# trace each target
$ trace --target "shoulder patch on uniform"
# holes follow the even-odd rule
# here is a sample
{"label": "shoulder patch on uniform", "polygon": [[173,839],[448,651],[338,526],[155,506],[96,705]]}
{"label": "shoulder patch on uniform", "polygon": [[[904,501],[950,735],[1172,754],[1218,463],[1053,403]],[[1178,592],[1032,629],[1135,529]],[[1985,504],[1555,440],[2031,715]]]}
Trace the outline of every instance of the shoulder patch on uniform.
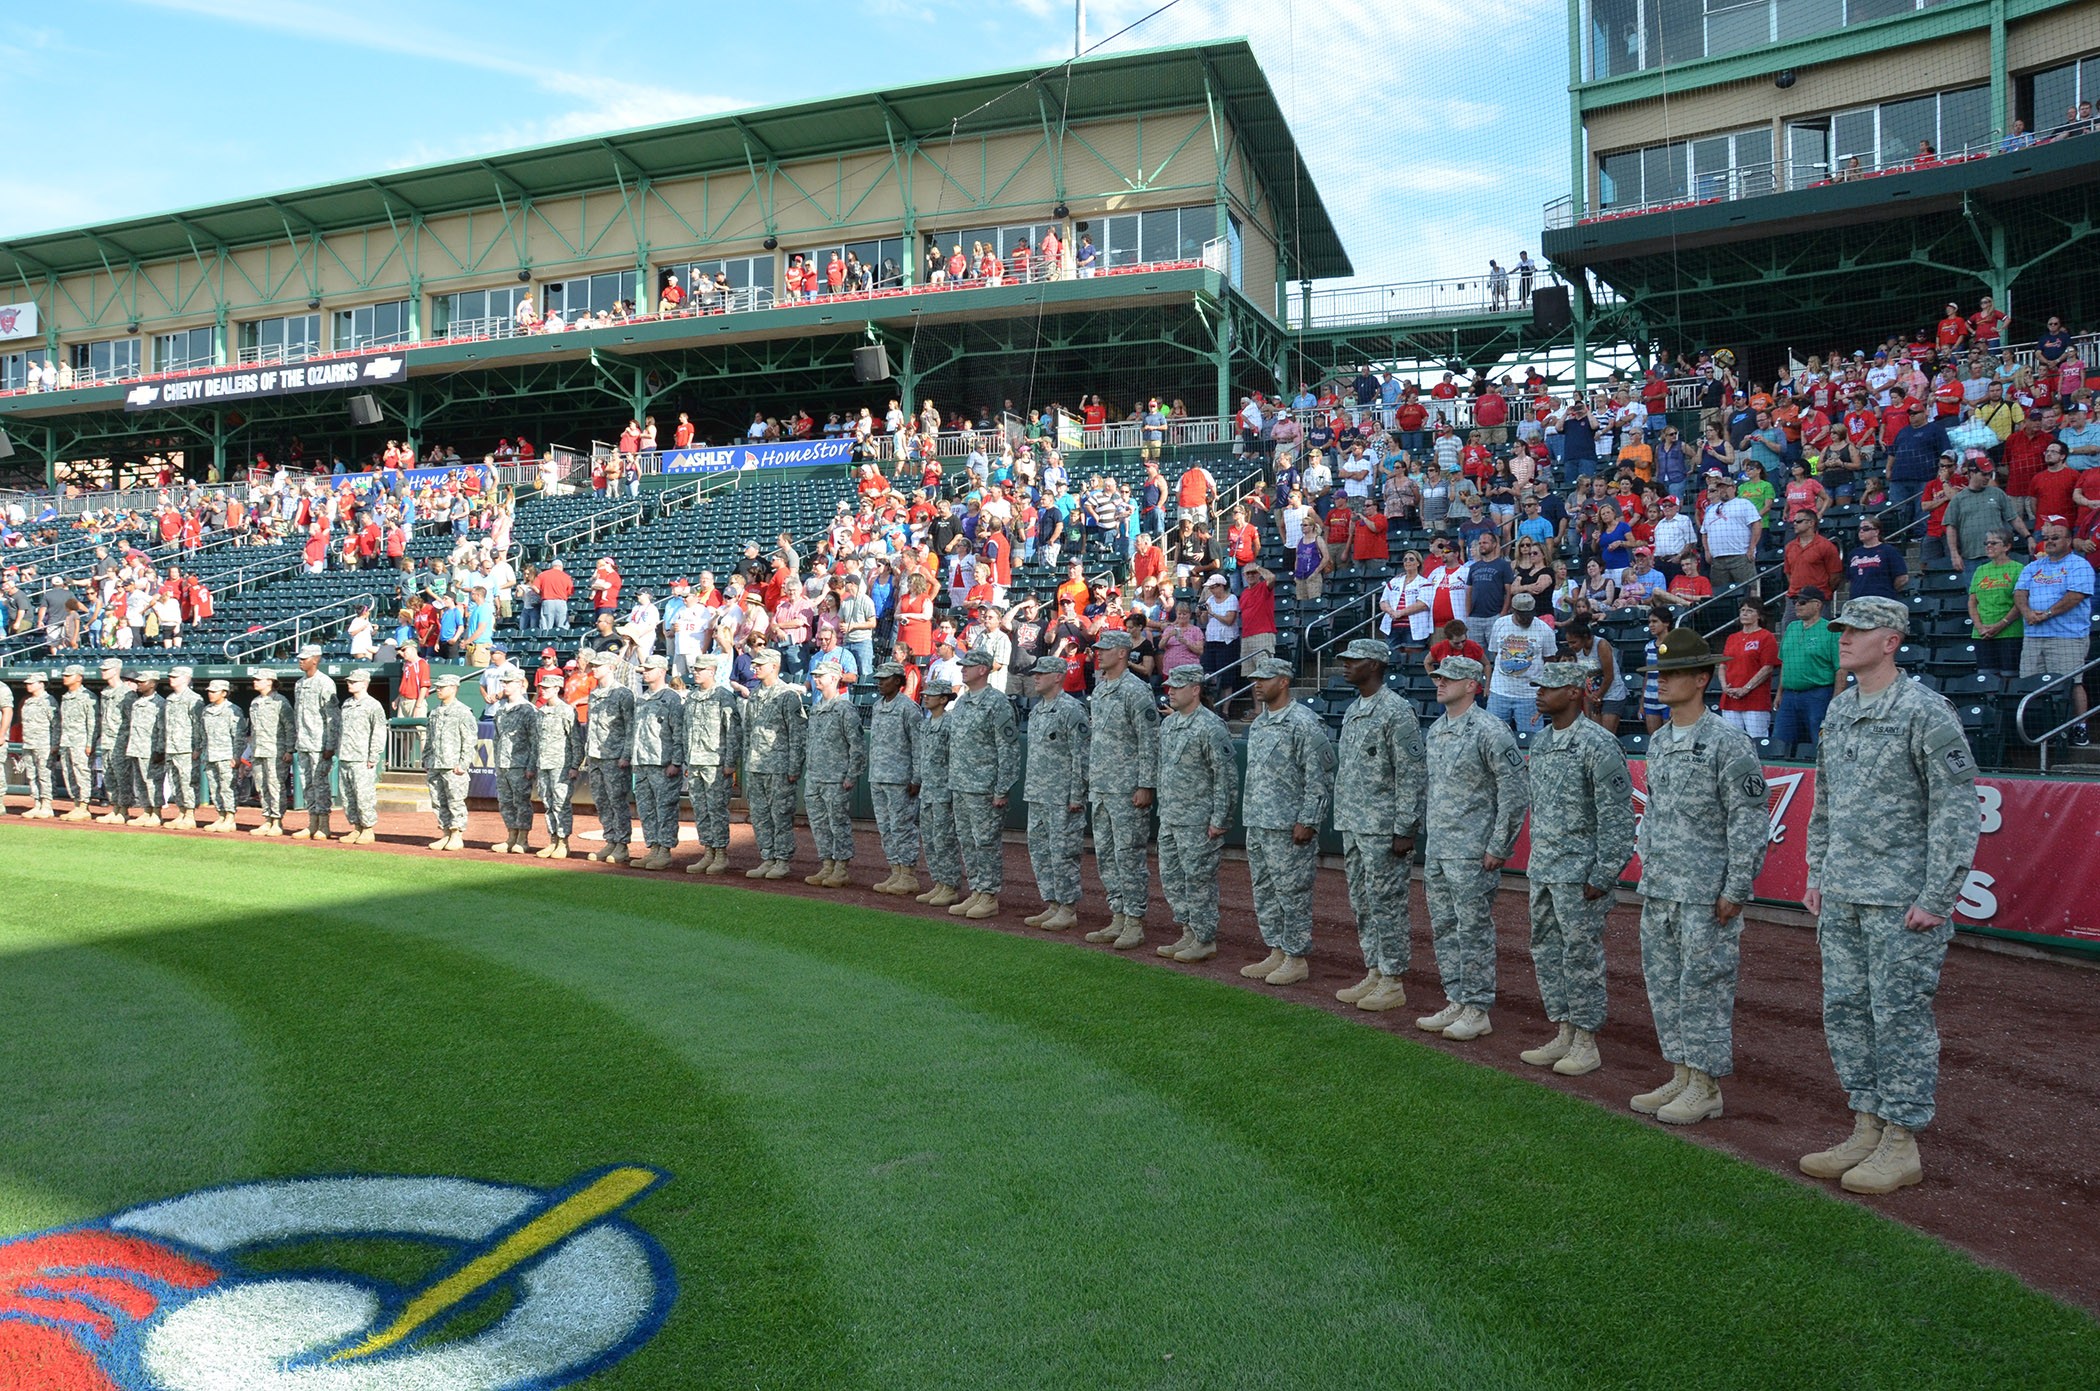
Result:
{"label": "shoulder patch on uniform", "polygon": [[1743,774],[1740,781],[1741,790],[1748,796],[1765,797],[1768,791],[1766,782],[1760,771]]}
{"label": "shoulder patch on uniform", "polygon": [[1513,742],[1503,749],[1502,755],[1503,761],[1513,767],[1521,766],[1523,759],[1521,752]]}
{"label": "shoulder patch on uniform", "polygon": [[1610,788],[1614,791],[1623,794],[1630,794],[1631,786],[1630,776],[1622,770],[1615,773],[1610,780]]}

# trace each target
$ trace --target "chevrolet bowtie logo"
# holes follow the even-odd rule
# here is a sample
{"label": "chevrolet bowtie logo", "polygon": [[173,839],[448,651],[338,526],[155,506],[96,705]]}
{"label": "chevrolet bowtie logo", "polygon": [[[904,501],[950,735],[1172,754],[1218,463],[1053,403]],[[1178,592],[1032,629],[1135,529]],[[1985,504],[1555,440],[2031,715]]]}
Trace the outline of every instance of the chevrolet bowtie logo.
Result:
{"label": "chevrolet bowtie logo", "polygon": [[400,374],[405,366],[404,360],[398,357],[382,356],[366,364],[363,375],[369,379],[384,380]]}
{"label": "chevrolet bowtie logo", "polygon": [[126,398],[127,404],[135,406],[147,406],[153,404],[159,397],[160,387],[142,385],[131,389]]}

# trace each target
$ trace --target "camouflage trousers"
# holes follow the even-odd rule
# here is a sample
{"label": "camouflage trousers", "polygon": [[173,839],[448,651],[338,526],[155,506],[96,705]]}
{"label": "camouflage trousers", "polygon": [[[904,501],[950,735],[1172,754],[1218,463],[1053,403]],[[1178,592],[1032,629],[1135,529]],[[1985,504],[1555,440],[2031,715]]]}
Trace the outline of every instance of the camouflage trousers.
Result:
{"label": "camouflage trousers", "polygon": [[820,860],[851,861],[854,856],[853,830],[850,814],[851,792],[841,786],[841,779],[833,777],[813,778],[805,776],[805,811]]}
{"label": "camouflage trousers", "polygon": [[1092,817],[1096,866],[1111,911],[1142,919],[1148,908],[1150,882],[1148,856],[1152,811],[1132,806],[1127,795],[1093,800]]}
{"label": "camouflage trousers", "polygon": [[196,787],[196,760],[194,754],[168,754],[165,761],[166,772],[175,804],[186,812],[194,810],[198,801]]}
{"label": "camouflage trousers", "polygon": [[566,775],[566,768],[541,768],[536,771],[537,791],[544,810],[548,834],[551,838],[567,840],[573,829],[572,786]]}
{"label": "camouflage trousers", "polygon": [[1291,956],[1305,956],[1310,950],[1312,924],[1312,892],[1317,870],[1318,840],[1296,845],[1291,830],[1247,828],[1244,835],[1258,929],[1264,944]]}
{"label": "camouflage trousers", "polygon": [[749,814],[762,860],[787,862],[794,856],[794,815],[796,787],[784,773],[754,771],[746,775],[745,783]]}
{"label": "camouflage trousers", "polygon": [[993,794],[956,791],[951,794],[952,814],[962,861],[972,891],[996,895],[1003,890],[1003,854],[1001,836],[1004,811],[993,805]]}
{"label": "camouflage trousers", "polygon": [[924,855],[930,877],[935,883],[956,887],[962,882],[962,864],[953,810],[952,794],[944,790],[930,791],[922,788],[919,804]]}
{"label": "camouflage trousers", "polygon": [[680,820],[679,806],[683,779],[671,777],[661,765],[647,765],[634,768],[634,787],[636,816],[640,823],[644,844],[651,849],[673,849],[677,845]]}
{"label": "camouflage trousers", "polygon": [[34,807],[50,802],[52,796],[52,756],[48,750],[25,751],[23,758],[25,778]]}
{"label": "camouflage trousers", "polygon": [[127,756],[124,761],[126,769],[124,809],[138,808],[156,814],[163,804],[161,800],[163,765],[158,758],[139,756]]}
{"label": "camouflage trousers", "polygon": [[251,760],[251,773],[256,789],[259,806],[266,821],[281,821],[285,813],[285,765],[281,755],[258,755]]}
{"label": "camouflage trousers", "polygon": [[338,776],[346,818],[353,829],[364,829],[377,825],[377,790],[378,772],[377,767],[353,760],[345,760],[338,763]]}
{"label": "camouflage trousers", "polygon": [[332,811],[332,795],[329,776],[332,759],[322,753],[313,751],[299,751],[294,754],[295,769],[303,795],[304,807],[311,817],[326,818]]}
{"label": "camouflage trousers", "polygon": [[533,820],[532,793],[534,770],[527,767],[503,767],[496,770],[498,807],[500,819],[506,829],[513,832],[530,829]]}
{"label": "camouflage trousers", "polygon": [[1395,977],[1405,972],[1411,960],[1411,933],[1409,891],[1410,861],[1392,855],[1390,834],[1343,832],[1345,874],[1351,907],[1356,920],[1365,967]]}
{"label": "camouflage trousers", "polygon": [[234,760],[210,760],[205,766],[210,801],[224,819],[233,817],[237,810],[237,799]]}
{"label": "camouflage trousers", "polygon": [[1496,938],[1491,911],[1500,873],[1483,869],[1477,857],[1459,859],[1430,858],[1425,864],[1425,891],[1431,924],[1433,945],[1444,993],[1452,1003],[1489,1009],[1495,1001],[1497,986]]}
{"label": "camouflage trousers", "polygon": [[61,748],[58,753],[59,770],[65,781],[68,796],[74,806],[85,809],[91,801],[93,782],[92,752],[84,748]]}
{"label": "camouflage trousers", "polygon": [[1822,953],[1826,1039],[1840,1081],[1850,1094],[1850,1108],[1916,1131],[1934,1118],[1940,1042],[1934,1016],[1934,1002],[1944,958],[1954,930],[1950,922],[1928,931],[1914,932],[1903,927],[1907,907],[1857,904],[1824,898],[1817,939]]}
{"label": "camouflage trousers", "polygon": [[686,790],[691,802],[695,829],[699,844],[711,850],[727,848],[730,822],[730,782],[727,770],[720,766],[689,766],[686,772]]}
{"label": "camouflage trousers", "polygon": [[1741,914],[1725,924],[1716,920],[1711,900],[1689,901],[1650,898],[1644,903],[1640,924],[1643,972],[1663,1059],[1721,1077],[1732,1073],[1732,1017],[1736,994]]}
{"label": "camouflage trousers", "polygon": [[1601,1028],[1606,1018],[1606,979],[1604,937],[1606,913],[1613,900],[1610,894],[1592,901],[1585,898],[1583,884],[1530,882],[1531,952],[1546,1019],[1593,1033]]}
{"label": "camouflage trousers", "polygon": [[920,857],[921,815],[918,799],[908,795],[905,784],[877,782],[871,785],[871,796],[885,862],[893,866],[916,868]]}
{"label": "camouflage trousers", "polygon": [[1177,825],[1161,822],[1158,839],[1161,884],[1176,924],[1189,930],[1201,942],[1215,942],[1219,916],[1218,874],[1224,838],[1209,836],[1207,824]]}
{"label": "camouflage trousers", "polygon": [[453,772],[449,767],[426,771],[426,781],[432,800],[440,833],[465,832],[467,825],[467,793],[470,775]]}
{"label": "camouflage trousers", "polygon": [[131,805],[131,796],[129,788],[129,760],[123,755],[112,750],[101,750],[100,757],[103,785],[103,798],[113,810],[121,810]]}
{"label": "camouflage trousers", "polygon": [[1085,812],[1070,812],[1065,804],[1028,803],[1027,841],[1030,860],[1039,895],[1046,904],[1074,905],[1080,898],[1080,862],[1085,836]]}
{"label": "camouflage trousers", "polygon": [[605,846],[625,849],[632,839],[630,770],[621,768],[615,759],[590,758],[586,760],[597,816],[603,832]]}

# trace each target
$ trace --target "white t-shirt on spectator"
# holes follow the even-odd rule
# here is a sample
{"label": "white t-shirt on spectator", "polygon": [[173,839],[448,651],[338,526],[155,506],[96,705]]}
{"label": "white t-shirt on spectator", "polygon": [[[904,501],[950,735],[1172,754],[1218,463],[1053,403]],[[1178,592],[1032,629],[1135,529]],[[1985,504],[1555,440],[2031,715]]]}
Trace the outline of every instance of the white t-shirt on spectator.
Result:
{"label": "white t-shirt on spectator", "polygon": [[1554,630],[1534,615],[1528,625],[1520,625],[1514,613],[1496,619],[1492,627],[1487,654],[1490,670],[1490,693],[1514,699],[1535,699],[1537,688],[1530,679],[1540,664],[1555,654],[1557,646]]}

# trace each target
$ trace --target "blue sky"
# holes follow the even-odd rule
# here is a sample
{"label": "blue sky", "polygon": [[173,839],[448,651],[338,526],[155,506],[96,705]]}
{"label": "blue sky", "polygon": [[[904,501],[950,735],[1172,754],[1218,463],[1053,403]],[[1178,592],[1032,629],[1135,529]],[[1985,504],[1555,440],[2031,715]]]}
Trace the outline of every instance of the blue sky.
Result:
{"label": "blue sky", "polygon": [[[11,175],[0,236],[149,213],[666,120],[1067,57],[1073,29],[1070,0],[996,0],[990,5],[934,0],[815,0],[791,11],[726,3],[579,5],[530,0],[493,4],[447,0],[76,0],[0,12],[0,52],[17,115],[6,144]],[[1558,7],[1534,0],[1180,0],[1109,46],[1120,49],[1240,34],[1253,40],[1364,283],[1467,273],[1536,245],[1542,204],[1566,191],[1565,19]],[[1088,42],[1097,41],[1155,9],[1160,0],[1092,0]]]}

